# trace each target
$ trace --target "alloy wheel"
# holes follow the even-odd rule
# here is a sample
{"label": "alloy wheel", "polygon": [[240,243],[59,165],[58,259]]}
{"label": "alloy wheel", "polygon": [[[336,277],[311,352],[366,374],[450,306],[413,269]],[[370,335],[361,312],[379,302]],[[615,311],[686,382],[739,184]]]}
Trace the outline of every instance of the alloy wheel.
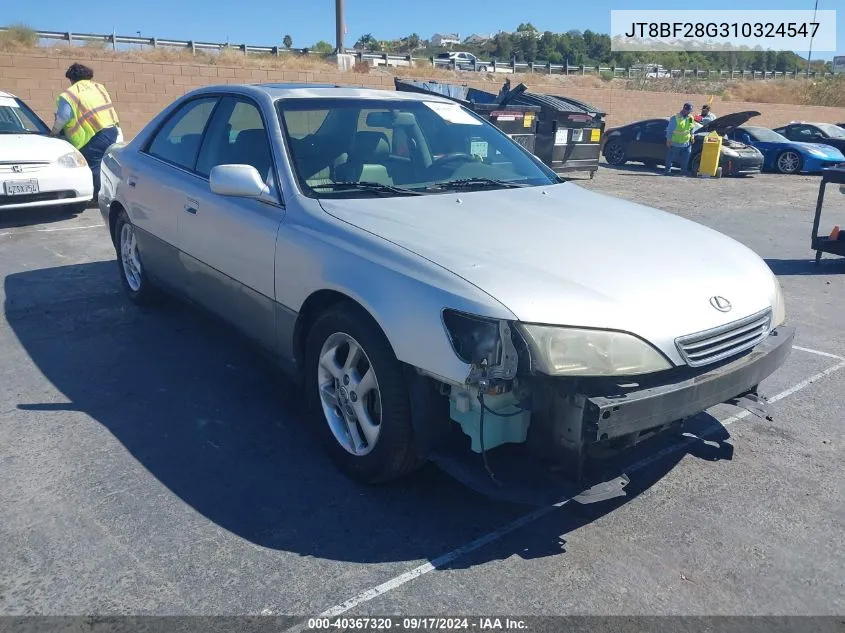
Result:
{"label": "alloy wheel", "polygon": [[142,269],[137,247],[137,242],[134,229],[131,224],[122,224],[120,235],[120,251],[122,266],[126,280],[130,288],[134,293],[140,290],[142,282]]}
{"label": "alloy wheel", "polygon": [[362,346],[352,336],[337,331],[326,339],[320,351],[317,376],[320,399],[325,418],[335,439],[348,452],[356,456],[366,455],[374,449],[380,435],[382,416],[381,396],[375,370]]}

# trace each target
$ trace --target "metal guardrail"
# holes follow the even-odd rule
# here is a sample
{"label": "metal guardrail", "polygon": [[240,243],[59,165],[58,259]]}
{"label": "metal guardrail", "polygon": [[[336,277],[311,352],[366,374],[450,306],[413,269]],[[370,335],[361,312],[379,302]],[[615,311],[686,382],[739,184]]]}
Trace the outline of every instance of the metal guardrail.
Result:
{"label": "metal guardrail", "polygon": [[[430,64],[433,68],[444,68],[454,70],[510,73],[523,72],[572,75],[593,75],[630,78],[718,78],[743,79],[812,78],[834,76],[831,72],[803,71],[784,72],[776,71],[682,69],[661,69],[656,72],[654,67],[613,67],[542,63],[488,61],[478,60],[472,63],[432,57],[424,58],[396,54],[349,51],[359,61],[378,66],[411,66],[421,62]],[[117,50],[119,45],[136,45],[154,48],[190,49],[194,54],[198,51],[212,51],[237,50],[246,54],[260,54],[277,56],[291,54],[327,56],[322,53],[307,49],[289,49],[277,46],[263,46],[243,44],[218,43],[187,40],[163,39],[152,37],[129,36],[51,31],[35,31],[40,40],[88,43],[97,43]],[[8,31],[9,27],[0,27],[0,32]]]}

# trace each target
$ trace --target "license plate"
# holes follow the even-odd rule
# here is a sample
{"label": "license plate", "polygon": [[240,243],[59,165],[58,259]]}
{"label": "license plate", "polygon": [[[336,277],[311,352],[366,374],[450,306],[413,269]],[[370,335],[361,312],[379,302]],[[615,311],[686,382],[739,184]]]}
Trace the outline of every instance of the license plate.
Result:
{"label": "license plate", "polygon": [[33,180],[24,180],[6,181],[4,184],[5,194],[9,196],[20,195],[34,194],[39,192],[38,180],[31,179]]}
{"label": "license plate", "polygon": [[581,129],[576,129],[572,131],[572,140],[575,142],[581,142],[583,137],[583,130]]}

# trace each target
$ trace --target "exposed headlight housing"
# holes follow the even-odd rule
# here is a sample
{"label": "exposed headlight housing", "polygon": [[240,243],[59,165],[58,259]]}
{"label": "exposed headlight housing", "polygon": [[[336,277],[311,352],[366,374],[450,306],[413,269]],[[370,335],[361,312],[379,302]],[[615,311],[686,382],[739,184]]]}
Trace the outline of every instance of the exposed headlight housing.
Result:
{"label": "exposed headlight housing", "polygon": [[652,373],[672,368],[668,360],[651,345],[632,335],[620,332],[539,325],[517,324],[531,351],[533,365],[542,373],[554,376],[627,376]]}
{"label": "exposed headlight housing", "polygon": [[786,312],[784,295],[778,279],[773,274],[773,280],[776,291],[776,299],[773,314],[772,327],[774,328],[778,327],[784,323],[786,319]]}
{"label": "exposed headlight housing", "polygon": [[83,155],[79,151],[75,150],[60,157],[53,162],[59,166],[70,168],[87,167],[87,162]]}
{"label": "exposed headlight housing", "polygon": [[443,323],[452,347],[458,357],[473,368],[467,380],[471,382],[485,373],[490,378],[510,380],[516,375],[519,361],[518,354],[513,341],[509,322],[466,313],[446,308],[442,313]]}

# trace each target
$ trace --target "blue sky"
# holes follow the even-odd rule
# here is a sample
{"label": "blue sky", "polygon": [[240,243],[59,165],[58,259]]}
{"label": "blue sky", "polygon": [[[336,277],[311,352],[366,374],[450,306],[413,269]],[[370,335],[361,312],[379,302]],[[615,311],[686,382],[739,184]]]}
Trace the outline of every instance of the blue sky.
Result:
{"label": "blue sky", "polygon": [[[96,11],[80,10],[81,5],[63,0],[40,0],[36,2],[4,2],[2,19],[7,24],[23,22],[39,30],[109,33],[114,29],[119,35],[134,35],[138,30],[144,36],[185,40],[229,41],[235,44],[273,45],[280,43],[284,34],[289,33],[296,47],[308,46],[321,39],[334,43],[334,0],[249,0],[241,3],[218,0],[145,0],[141,3],[121,1],[99,5]],[[458,32],[462,38],[473,33],[494,33],[500,30],[514,30],[520,22],[529,21],[541,30],[561,32],[573,29],[610,32],[610,9],[806,9],[813,10],[813,0],[715,0],[699,4],[678,4],[677,0],[595,0],[576,2],[569,0],[536,0],[522,3],[511,0],[474,1],[428,0],[413,2],[406,0],[346,0],[347,45],[351,45],[364,33],[370,32],[379,39],[392,39],[415,32],[425,39],[437,32]],[[845,0],[819,0],[819,9],[837,10],[837,55],[845,55]],[[833,52],[814,52],[813,59],[831,59]]]}

